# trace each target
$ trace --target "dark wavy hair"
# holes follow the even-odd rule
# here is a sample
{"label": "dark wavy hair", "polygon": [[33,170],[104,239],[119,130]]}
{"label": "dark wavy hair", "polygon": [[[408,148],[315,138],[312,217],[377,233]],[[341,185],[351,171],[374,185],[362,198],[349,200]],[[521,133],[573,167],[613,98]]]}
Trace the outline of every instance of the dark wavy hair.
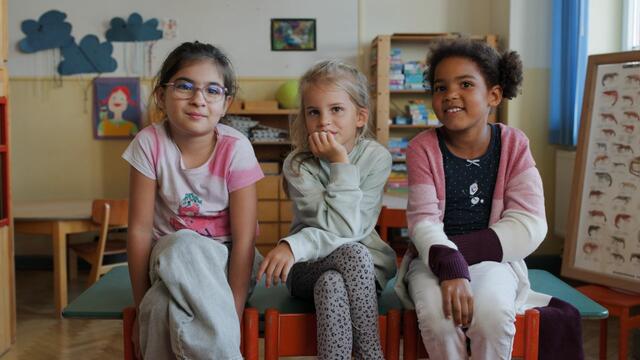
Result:
{"label": "dark wavy hair", "polygon": [[517,96],[523,79],[522,68],[522,63],[519,54],[514,51],[506,51],[502,54],[484,42],[479,40],[463,39],[456,39],[452,40],[445,40],[437,43],[431,47],[427,60],[428,69],[425,72],[425,79],[432,85],[434,79],[436,67],[442,61],[447,58],[454,57],[459,57],[466,58],[476,63],[481,72],[488,87],[499,85],[502,89],[504,98],[511,99]]}
{"label": "dark wavy hair", "polygon": [[[197,41],[193,42],[184,42],[173,50],[164,61],[153,82],[153,90],[150,95],[150,100],[154,100],[155,94],[181,69],[186,65],[195,61],[207,60],[212,62],[219,70],[223,76],[224,86],[227,90],[226,96],[234,97],[238,89],[236,77],[231,61],[223,51],[212,45]],[[148,102],[153,105],[150,112],[154,114],[150,122],[161,121],[167,116],[162,109],[153,101]]]}

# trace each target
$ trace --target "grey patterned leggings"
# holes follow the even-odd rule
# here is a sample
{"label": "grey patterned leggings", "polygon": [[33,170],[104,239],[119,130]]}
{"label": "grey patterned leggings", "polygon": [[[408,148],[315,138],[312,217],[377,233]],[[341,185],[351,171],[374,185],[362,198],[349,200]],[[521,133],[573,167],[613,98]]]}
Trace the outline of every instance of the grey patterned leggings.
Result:
{"label": "grey patterned leggings", "polygon": [[373,261],[367,248],[360,243],[352,242],[341,246],[323,259],[313,262],[297,263],[292,267],[287,284],[292,295],[304,299],[314,299],[317,321],[318,359],[350,359],[352,351],[356,359],[383,359],[378,329],[378,317],[377,294]]}

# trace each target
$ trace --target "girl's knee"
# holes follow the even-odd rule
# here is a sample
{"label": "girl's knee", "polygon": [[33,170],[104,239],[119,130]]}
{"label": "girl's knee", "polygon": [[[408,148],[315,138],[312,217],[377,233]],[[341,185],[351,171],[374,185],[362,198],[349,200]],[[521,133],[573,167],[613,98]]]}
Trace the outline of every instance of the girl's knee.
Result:
{"label": "girl's knee", "polygon": [[467,333],[470,337],[477,336],[484,338],[501,338],[507,336],[512,336],[515,332],[515,309],[512,307],[502,307],[494,305],[494,306],[484,309],[475,309],[472,322]]}
{"label": "girl's knee", "polygon": [[334,270],[328,270],[321,274],[318,278],[314,286],[314,297],[317,298],[326,294],[330,292],[333,292],[338,289],[343,289],[345,288],[343,276],[338,272]]}
{"label": "girl's knee", "polygon": [[348,267],[355,267],[363,269],[367,271],[374,271],[373,259],[367,247],[358,242],[352,242],[341,246],[335,250],[337,256],[338,256],[345,261],[338,261]]}

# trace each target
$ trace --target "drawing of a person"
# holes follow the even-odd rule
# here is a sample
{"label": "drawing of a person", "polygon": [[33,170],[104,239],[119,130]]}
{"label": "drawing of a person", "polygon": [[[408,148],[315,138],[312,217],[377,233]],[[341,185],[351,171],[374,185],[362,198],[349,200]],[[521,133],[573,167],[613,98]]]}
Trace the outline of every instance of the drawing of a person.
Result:
{"label": "drawing of a person", "polygon": [[128,106],[137,106],[131,97],[129,88],[125,86],[118,86],[113,88],[109,95],[101,101],[100,114],[100,120],[97,131],[98,135],[107,137],[112,136],[131,136],[136,134],[139,129],[135,122],[127,120],[123,117],[123,113],[127,110]]}

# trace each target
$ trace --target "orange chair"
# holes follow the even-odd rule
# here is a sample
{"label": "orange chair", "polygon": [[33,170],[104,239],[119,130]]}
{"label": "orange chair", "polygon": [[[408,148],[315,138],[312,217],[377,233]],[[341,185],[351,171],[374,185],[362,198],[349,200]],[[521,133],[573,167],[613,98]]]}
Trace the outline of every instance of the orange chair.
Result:
{"label": "orange chair", "polygon": [[[636,328],[640,328],[640,315],[630,316],[630,310],[634,307],[640,306],[640,294],[632,295],[619,292],[602,286],[594,285],[579,286],[576,289],[588,297],[606,308],[611,316],[618,316],[620,319],[620,326],[618,354],[619,359],[627,359],[628,349],[628,337],[631,329]],[[600,319],[600,342],[599,359],[606,359],[607,337],[607,328],[608,318]]]}
{"label": "orange chair", "polygon": [[103,265],[103,255],[126,254],[126,240],[108,240],[109,228],[114,227],[126,228],[128,225],[128,200],[109,200],[101,199],[99,200],[94,200],[92,206],[92,221],[100,227],[98,242],[94,242],[75,244],[69,245],[69,259],[70,277],[73,279],[77,277],[77,258],[80,257],[91,264],[91,271],[86,285],[90,286],[96,282],[101,276],[116,266],[126,265],[126,261],[107,265]]}
{"label": "orange chair", "polygon": [[[531,309],[526,311],[524,315],[516,315],[516,331],[512,353],[512,357],[521,357],[526,360],[538,360],[539,338],[539,327],[540,323],[538,310]],[[411,310],[405,310],[403,316],[403,360],[414,360],[420,358],[428,358],[418,327],[417,319],[415,311]]]}
{"label": "orange chair", "polygon": [[[285,314],[273,309],[268,309],[265,314],[265,360],[275,360],[281,357],[294,356],[315,356],[317,352],[316,319],[314,313],[305,313]],[[387,360],[399,360],[400,330],[400,311],[396,309],[390,309],[387,315],[379,315],[379,330],[383,352]]]}
{"label": "orange chair", "polygon": [[[254,308],[245,308],[243,315],[243,320],[241,324],[241,352],[245,360],[258,360],[259,352],[258,348],[259,324],[258,311]],[[133,325],[136,315],[136,311],[134,307],[128,307],[123,310],[123,329],[124,351],[124,360],[135,360],[133,344],[131,340]]]}
{"label": "orange chair", "polygon": [[379,234],[382,240],[388,243],[388,233],[390,228],[404,228],[408,227],[405,209],[391,209],[383,206],[380,213],[377,224],[379,228]]}

